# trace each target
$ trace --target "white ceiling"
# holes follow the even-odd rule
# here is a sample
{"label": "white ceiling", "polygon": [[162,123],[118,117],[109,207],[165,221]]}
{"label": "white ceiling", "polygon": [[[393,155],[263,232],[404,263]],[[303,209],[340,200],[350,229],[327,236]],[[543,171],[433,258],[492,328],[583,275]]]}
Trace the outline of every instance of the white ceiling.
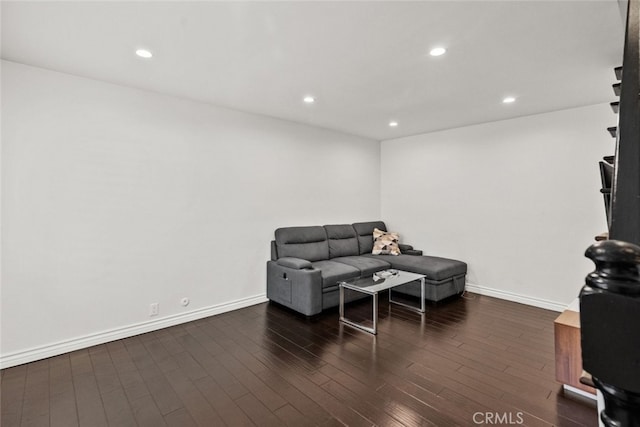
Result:
{"label": "white ceiling", "polygon": [[[555,1],[291,2],[10,2],[2,1],[2,55],[3,59],[266,115],[343,131],[379,140],[603,102],[612,101],[613,68],[622,62],[623,26],[617,1]],[[149,47],[155,57],[144,61],[133,54],[137,47]],[[435,58],[427,54],[432,47],[441,45],[449,49],[446,55]],[[305,105],[301,98],[310,93],[318,99],[314,105]],[[514,104],[501,104],[505,95],[518,97]],[[400,122],[397,128],[388,127],[390,119]]]}

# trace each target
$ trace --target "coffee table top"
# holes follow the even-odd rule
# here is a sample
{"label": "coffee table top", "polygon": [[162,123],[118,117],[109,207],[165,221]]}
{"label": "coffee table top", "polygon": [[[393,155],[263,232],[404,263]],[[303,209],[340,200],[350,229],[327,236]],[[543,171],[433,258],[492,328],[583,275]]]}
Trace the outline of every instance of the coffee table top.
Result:
{"label": "coffee table top", "polygon": [[396,274],[387,278],[374,281],[374,277],[370,276],[353,280],[339,282],[339,285],[348,289],[353,289],[362,292],[373,294],[398,286],[406,284],[417,280],[421,280],[427,276],[419,274],[398,270]]}

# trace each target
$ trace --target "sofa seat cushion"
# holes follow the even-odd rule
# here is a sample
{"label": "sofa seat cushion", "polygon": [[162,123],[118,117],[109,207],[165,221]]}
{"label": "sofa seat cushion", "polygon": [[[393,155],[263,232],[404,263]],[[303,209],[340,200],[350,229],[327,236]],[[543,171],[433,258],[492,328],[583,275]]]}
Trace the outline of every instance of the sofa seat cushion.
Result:
{"label": "sofa seat cushion", "polygon": [[429,256],[417,256],[401,254],[397,256],[389,255],[364,255],[362,256],[376,258],[390,263],[392,268],[396,269],[403,270],[425,275],[427,279],[439,281],[459,275],[466,274],[467,268],[467,264],[460,261],[444,258]]}
{"label": "sofa seat cushion", "polygon": [[356,278],[360,276],[360,270],[352,266],[330,260],[312,262],[312,266],[317,269],[321,270],[322,286],[324,288],[336,286],[338,282]]}
{"label": "sofa seat cushion", "polygon": [[349,256],[334,258],[331,261],[342,263],[357,268],[360,272],[360,276],[370,276],[374,273],[381,270],[387,269],[391,267],[390,263],[381,259],[371,257],[359,256]]}

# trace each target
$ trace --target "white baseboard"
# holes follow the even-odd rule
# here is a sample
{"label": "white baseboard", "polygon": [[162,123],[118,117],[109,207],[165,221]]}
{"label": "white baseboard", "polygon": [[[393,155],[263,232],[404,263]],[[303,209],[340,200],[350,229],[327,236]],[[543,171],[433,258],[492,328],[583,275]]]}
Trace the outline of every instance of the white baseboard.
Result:
{"label": "white baseboard", "polygon": [[597,400],[597,398],[596,394],[590,393],[572,386],[565,384],[563,384],[563,388],[565,391],[579,395],[595,401]]}
{"label": "white baseboard", "polygon": [[528,296],[505,291],[488,287],[477,285],[470,283],[466,283],[466,290],[475,293],[524,304],[546,309],[561,312],[567,308],[567,304],[563,304],[556,302]]}
{"label": "white baseboard", "polygon": [[177,314],[131,325],[54,343],[22,351],[0,355],[0,369],[3,369],[26,363],[105,343],[157,330],[246,307],[268,301],[265,294],[258,295],[194,310],[189,312]]}

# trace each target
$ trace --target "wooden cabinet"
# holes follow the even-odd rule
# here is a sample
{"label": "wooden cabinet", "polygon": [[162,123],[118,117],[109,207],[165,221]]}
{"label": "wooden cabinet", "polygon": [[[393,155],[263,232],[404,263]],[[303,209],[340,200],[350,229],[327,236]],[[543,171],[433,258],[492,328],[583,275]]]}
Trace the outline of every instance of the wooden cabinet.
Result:
{"label": "wooden cabinet", "polygon": [[566,385],[594,395],[596,392],[594,388],[580,383],[580,378],[583,372],[581,355],[580,320],[580,313],[572,310],[565,310],[554,322],[555,346],[556,380]]}

